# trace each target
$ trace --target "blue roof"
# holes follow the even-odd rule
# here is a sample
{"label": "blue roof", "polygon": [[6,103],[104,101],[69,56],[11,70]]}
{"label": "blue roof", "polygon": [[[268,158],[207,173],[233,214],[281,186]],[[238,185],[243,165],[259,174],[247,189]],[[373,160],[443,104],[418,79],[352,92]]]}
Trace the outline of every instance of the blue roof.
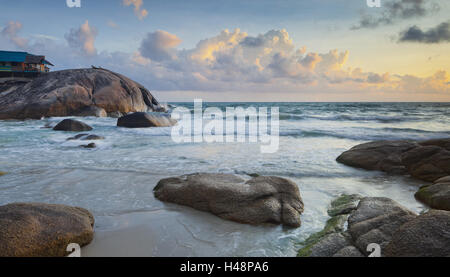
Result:
{"label": "blue roof", "polygon": [[24,62],[28,54],[27,52],[23,52],[5,51],[0,51],[0,61],[3,62]]}

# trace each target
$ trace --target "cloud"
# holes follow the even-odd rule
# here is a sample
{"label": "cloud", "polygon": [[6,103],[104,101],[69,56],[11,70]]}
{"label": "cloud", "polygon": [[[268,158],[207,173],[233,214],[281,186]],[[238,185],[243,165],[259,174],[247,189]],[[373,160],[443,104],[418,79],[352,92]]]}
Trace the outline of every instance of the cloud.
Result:
{"label": "cloud", "polygon": [[19,22],[10,21],[2,30],[0,33],[9,40],[15,45],[20,48],[24,48],[28,44],[28,40],[17,35],[22,28],[22,24]]}
{"label": "cloud", "polygon": [[381,9],[380,7],[381,12],[375,15],[363,14],[360,19],[359,23],[350,29],[375,28],[384,25],[389,25],[394,23],[398,21],[417,18],[423,17],[436,12],[440,10],[439,5],[433,2],[424,0],[395,0],[391,2],[383,2]]}
{"label": "cloud", "polygon": [[128,6],[134,5],[134,12],[136,16],[137,16],[139,20],[143,20],[148,14],[148,11],[145,9],[141,8],[143,4],[143,0],[123,0],[123,5]]}
{"label": "cloud", "polygon": [[89,56],[93,56],[97,54],[97,51],[95,47],[95,40],[98,33],[96,28],[90,26],[87,19],[84,24],[83,24],[77,29],[71,29],[65,36],[67,42],[70,47],[76,49],[85,55]]}
{"label": "cloud", "polygon": [[450,42],[450,21],[444,22],[434,27],[424,31],[417,26],[413,26],[404,31],[400,33],[399,38],[399,42],[410,42],[429,43],[433,43]]}
{"label": "cloud", "polygon": [[[350,100],[354,101],[387,100],[450,100],[450,77],[447,71],[439,71],[431,76],[421,77],[410,75],[399,75],[394,72],[372,72],[359,68],[350,68],[347,64],[351,52],[334,49],[324,52],[309,51],[304,47],[297,48],[286,30],[272,30],[254,36],[237,29],[233,31],[224,30],[215,36],[203,39],[192,49],[176,49],[182,40],[175,35],[164,31],[151,32],[144,37],[139,48],[124,52],[96,51],[94,47],[95,31],[87,22],[81,27],[70,31],[65,40],[53,40],[43,37],[37,37],[27,43],[25,51],[44,55],[60,69],[87,67],[96,65],[124,74],[157,92],[162,97],[176,92],[180,95],[210,95],[210,99],[222,100],[241,99],[251,100],[256,99],[275,101],[281,99],[292,100],[323,101]],[[9,46],[8,41],[0,39],[0,47]],[[96,55],[87,55],[88,49]]]}
{"label": "cloud", "polygon": [[169,33],[165,31],[158,30],[158,31],[150,33],[144,38],[139,49],[141,56],[159,62],[165,60],[170,60],[175,58],[175,52],[174,47],[178,46],[182,41],[175,35]]}

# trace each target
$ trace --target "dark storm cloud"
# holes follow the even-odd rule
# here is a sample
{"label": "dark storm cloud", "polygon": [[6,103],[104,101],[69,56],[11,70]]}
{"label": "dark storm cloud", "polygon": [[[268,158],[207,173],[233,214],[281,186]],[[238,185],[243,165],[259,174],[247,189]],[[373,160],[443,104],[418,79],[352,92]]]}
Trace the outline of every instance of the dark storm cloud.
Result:
{"label": "dark storm cloud", "polygon": [[404,31],[400,33],[399,42],[408,42],[429,43],[433,43],[450,42],[450,21],[444,22],[434,27],[424,31],[417,26],[413,26]]}
{"label": "dark storm cloud", "polygon": [[382,7],[378,9],[380,9],[380,13],[376,15],[370,15],[366,14],[362,15],[360,20],[358,24],[352,27],[351,29],[374,28],[384,25],[392,24],[398,21],[414,18],[424,17],[440,10],[439,5],[430,1],[422,0],[396,0],[391,2],[382,2]]}

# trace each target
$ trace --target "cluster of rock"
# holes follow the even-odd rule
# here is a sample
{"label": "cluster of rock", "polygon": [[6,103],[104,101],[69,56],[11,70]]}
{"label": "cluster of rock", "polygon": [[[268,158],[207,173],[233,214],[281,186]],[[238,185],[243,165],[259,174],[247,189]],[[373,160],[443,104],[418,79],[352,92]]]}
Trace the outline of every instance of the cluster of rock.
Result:
{"label": "cluster of rock", "polygon": [[439,209],[450,210],[450,138],[421,141],[376,141],[358,145],[340,155],[337,159],[338,162],[351,166],[371,170],[378,170],[395,174],[408,174],[416,178],[429,182],[434,182],[434,184],[422,187],[416,195],[417,199],[423,202],[432,208]]}
{"label": "cluster of rock", "polygon": [[[362,199],[346,220],[338,215],[329,220],[325,229],[307,239],[303,244],[303,248],[299,250],[298,256],[307,257],[360,257],[372,255],[371,245],[376,244],[379,248],[379,256],[394,257],[403,256],[407,257],[450,256],[450,212],[441,210],[431,210],[423,214],[418,215],[402,206],[389,198],[375,197],[368,197]],[[344,231],[344,223],[349,227]]]}
{"label": "cluster of rock", "polygon": [[303,211],[303,204],[298,187],[293,181],[278,177],[262,176],[253,178],[247,181],[235,175],[229,174],[219,174],[198,173],[170,178],[160,180],[154,190],[155,197],[159,200],[183,205],[191,207],[201,211],[209,212],[222,218],[242,223],[253,224],[261,224],[265,223],[278,224],[282,224],[291,227],[299,227],[301,224],[300,216]]}
{"label": "cluster of rock", "polygon": [[81,246],[87,245],[92,241],[94,233],[94,218],[90,212],[82,208],[62,205],[56,205],[32,203],[14,203],[0,207],[0,257],[63,257],[68,255],[67,248],[70,244],[75,243]]}
{"label": "cluster of rock", "polygon": [[57,71],[42,75],[27,82],[12,82],[0,83],[0,119],[39,119],[43,117],[89,116],[109,116],[118,117],[128,113],[154,111],[163,111],[164,109],[146,88],[122,75],[102,68],[93,68],[89,69],[78,69]]}

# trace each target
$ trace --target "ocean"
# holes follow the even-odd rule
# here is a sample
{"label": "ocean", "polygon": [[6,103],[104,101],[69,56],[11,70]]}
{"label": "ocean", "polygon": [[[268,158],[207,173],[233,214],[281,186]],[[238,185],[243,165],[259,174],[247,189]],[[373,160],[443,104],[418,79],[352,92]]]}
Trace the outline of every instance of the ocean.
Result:
{"label": "ocean", "polygon": [[[261,153],[259,143],[175,143],[171,138],[171,128],[124,129],[116,127],[117,118],[78,118],[95,129],[88,133],[104,136],[106,140],[96,141],[97,149],[82,149],[78,146],[86,142],[66,139],[74,135],[41,127],[48,123],[55,124],[64,118],[18,121],[14,120],[0,121],[0,171],[9,173],[0,178],[0,205],[15,202],[33,202],[56,203],[79,206],[90,210],[96,218],[94,242],[81,250],[85,256],[295,256],[301,242],[311,234],[322,229],[327,219],[327,208],[331,200],[343,193],[356,193],[366,196],[386,196],[419,213],[426,208],[414,199],[414,194],[423,183],[406,176],[392,176],[384,173],[361,170],[338,164],[335,160],[342,152],[358,144],[374,140],[425,139],[450,137],[450,103],[203,103],[203,107],[217,107],[223,110],[227,107],[280,107],[280,136],[278,152],[271,154]],[[301,228],[287,229],[280,226],[253,226],[235,223],[184,206],[162,203],[154,198],[153,189],[159,179],[197,172],[217,172],[238,174],[245,178],[250,178],[247,174],[273,175],[291,179],[298,184],[305,206]],[[169,103],[175,107],[193,108],[193,103]]]}

